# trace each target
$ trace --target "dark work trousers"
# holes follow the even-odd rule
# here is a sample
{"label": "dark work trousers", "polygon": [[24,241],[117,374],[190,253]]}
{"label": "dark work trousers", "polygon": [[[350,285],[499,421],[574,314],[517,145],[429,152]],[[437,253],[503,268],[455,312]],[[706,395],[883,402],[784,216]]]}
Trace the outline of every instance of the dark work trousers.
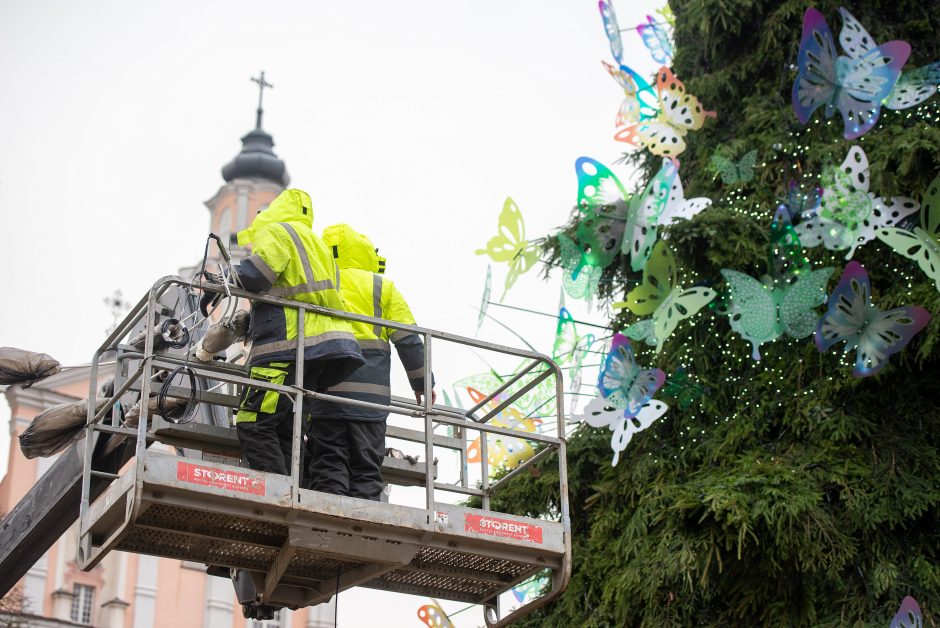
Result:
{"label": "dark work trousers", "polygon": [[[248,386],[242,392],[239,415],[236,419],[236,431],[243,450],[245,459],[251,469],[276,473],[283,475],[290,475],[292,456],[292,442],[294,415],[293,397],[282,394],[278,396],[276,407],[273,412],[267,413],[255,409],[259,407],[266,391]],[[322,366],[315,361],[307,361],[305,365],[304,380],[304,388],[308,390],[316,390]],[[279,378],[284,386],[294,385],[296,371],[294,363],[287,363],[285,366],[258,365],[267,372],[276,371],[284,372],[283,378]],[[254,420],[243,420],[243,414],[245,410],[257,412]],[[304,445],[301,441],[301,475],[303,475],[303,461]],[[252,369],[252,377],[257,378],[254,369]]]}
{"label": "dark work trousers", "polygon": [[310,431],[308,437],[308,471],[310,488],[317,491],[378,501],[384,486],[381,474],[381,467],[385,454],[386,421],[354,421],[346,419],[329,419],[314,417],[310,422]]}

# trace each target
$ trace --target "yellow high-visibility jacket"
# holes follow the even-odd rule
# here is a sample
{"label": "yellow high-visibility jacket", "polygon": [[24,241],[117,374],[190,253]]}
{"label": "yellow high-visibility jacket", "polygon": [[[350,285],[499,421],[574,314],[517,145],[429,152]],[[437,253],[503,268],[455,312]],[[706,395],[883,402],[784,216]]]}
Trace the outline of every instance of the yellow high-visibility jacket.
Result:
{"label": "yellow high-visibility jacket", "polygon": [[[297,301],[342,310],[346,309],[338,291],[339,273],[330,250],[312,230],[313,216],[312,205],[309,195],[301,190],[290,189],[284,191],[264,210],[259,213],[248,228],[238,233],[238,245],[252,245],[252,254],[239,265],[238,274],[243,287],[248,290]],[[326,386],[340,382],[365,362],[349,321],[307,311],[304,317],[304,360],[321,360],[323,369],[320,384]],[[298,316],[293,308],[256,303],[252,307],[249,337],[252,345],[248,360],[249,366],[295,360]]]}
{"label": "yellow high-visibility jacket", "polygon": [[[355,313],[413,325],[415,322],[407,302],[392,282],[382,276],[385,260],[379,256],[371,241],[348,225],[339,223],[324,230],[323,239],[332,252],[340,271],[340,290],[348,311]],[[355,321],[351,325],[367,362],[346,380],[325,390],[328,394],[386,405],[390,402],[391,342],[396,348],[413,390],[423,392],[425,375],[424,345],[422,339],[414,333]],[[383,421],[387,416],[386,412],[315,400],[310,411],[314,418],[339,418],[363,421]]]}

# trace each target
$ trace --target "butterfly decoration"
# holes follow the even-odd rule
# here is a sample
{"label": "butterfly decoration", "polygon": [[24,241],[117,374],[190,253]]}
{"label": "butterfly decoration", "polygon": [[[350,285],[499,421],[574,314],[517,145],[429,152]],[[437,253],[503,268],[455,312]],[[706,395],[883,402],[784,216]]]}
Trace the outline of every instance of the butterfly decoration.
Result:
{"label": "butterfly decoration", "polygon": [[685,138],[688,132],[702,128],[706,117],[717,117],[714,112],[705,111],[698,99],[686,93],[686,89],[683,83],[679,81],[668,67],[662,66],[658,73],[655,87],[658,101],[656,116],[650,119],[633,121],[615,134],[615,139],[631,145],[645,148],[652,154],[674,159],[686,149]]}
{"label": "butterfly decoration", "polygon": [[899,254],[918,263],[920,267],[935,283],[937,290],[940,290],[940,175],[929,186],[920,209],[920,226],[914,228],[913,232],[895,227],[886,227],[878,230],[876,234],[879,239],[888,245]]}
{"label": "butterfly decoration", "polygon": [[822,188],[817,186],[805,193],[796,181],[791,179],[788,185],[786,201],[778,206],[778,210],[786,212],[788,220],[792,223],[810,219],[815,216],[819,209],[823,192]]}
{"label": "butterfly decoration", "polygon": [[665,382],[665,373],[660,369],[643,369],[638,366],[629,339],[617,332],[613,337],[610,350],[599,373],[598,388],[602,396],[610,406],[623,411],[624,416],[631,417],[635,416]]}
{"label": "butterfly decoration", "polygon": [[485,318],[487,309],[490,301],[492,282],[492,268],[488,264],[483,292],[479,309],[477,332],[479,332]]}
{"label": "butterfly decoration", "polygon": [[505,280],[503,298],[508,290],[513,286],[518,277],[531,269],[539,257],[539,247],[525,239],[525,229],[523,219],[519,208],[511,198],[507,197],[499,217],[499,233],[489,240],[485,249],[476,250],[477,255],[485,254],[497,262],[507,262],[509,266],[509,272]]}
{"label": "butterfly decoration", "polygon": [[753,360],[761,360],[760,346],[785,334],[795,339],[805,338],[813,334],[819,316],[814,309],[826,302],[826,286],[834,268],[812,269],[802,252],[799,236],[790,223],[786,209],[777,209],[772,225],[768,261],[768,273],[759,280],[738,271],[727,269],[720,270],[729,288],[730,304],[728,314],[731,328],[753,345]]}
{"label": "butterfly decoration", "polygon": [[652,254],[643,271],[642,283],[628,293],[626,301],[613,303],[613,308],[626,307],[639,316],[651,316],[652,326],[652,339],[656,342],[650,342],[648,322],[641,330],[634,325],[628,335],[635,338],[637,334],[643,333],[642,339],[654,345],[658,354],[666,339],[672,334],[680,321],[693,316],[716,297],[716,291],[705,287],[682,288],[677,285],[677,266],[672,251],[664,241],[658,241],[653,249]]}
{"label": "butterfly decoration", "polygon": [[799,275],[811,271],[811,264],[803,249],[799,236],[790,219],[790,209],[782,207],[778,207],[771,224],[767,262],[767,267],[771,277],[784,282],[793,282]]}
{"label": "butterfly decoration", "polygon": [[[487,459],[493,473],[500,467],[511,469],[516,467],[523,461],[531,457],[535,452],[531,444],[522,439],[501,435],[489,435],[487,442]],[[524,417],[516,408],[510,406],[501,410],[488,424],[495,426],[533,433],[538,433],[542,420]],[[481,462],[480,436],[478,437],[467,447],[467,463]],[[467,387],[467,392],[476,405],[485,399],[486,395],[471,387]],[[483,406],[488,413],[501,402],[497,399],[493,399]]]}
{"label": "butterfly decoration", "polygon": [[[556,393],[554,378],[550,377],[544,379],[517,399],[514,406],[522,412],[533,413],[553,399]],[[509,376],[505,377],[492,370],[464,377],[453,383],[456,390],[463,390],[468,387],[480,391],[493,391],[503,385]],[[532,377],[524,377],[511,385],[504,391],[504,395],[511,395],[523,388]],[[529,364],[530,360],[526,359],[510,372],[518,373]]]}
{"label": "butterfly decoration", "polygon": [[898,611],[892,621],[889,628],[922,628],[923,624],[922,612],[918,604],[914,598],[910,596],[906,596],[903,600]]}
{"label": "butterfly decoration", "polygon": [[908,306],[882,311],[872,304],[870,282],[866,271],[856,260],[847,265],[837,286],[830,297],[827,311],[817,324],[815,338],[817,347],[822,353],[838,342],[845,341],[844,354],[856,349],[856,362],[852,374],[857,377],[867,377],[875,374],[888,362],[889,356],[902,350],[910,341],[930,320],[930,314],[926,309],[915,306]]}
{"label": "butterfly decoration", "polygon": [[454,625],[442,608],[437,602],[424,605],[418,608],[417,614],[418,618],[429,628],[454,628]]}
{"label": "butterfly decoration", "polygon": [[675,15],[670,6],[667,4],[653,12],[661,16],[663,20],[671,27],[675,28]]}
{"label": "butterfly decoration", "polygon": [[683,368],[679,368],[676,373],[668,377],[662,391],[663,394],[676,400],[682,410],[688,409],[691,405],[699,400],[708,392],[707,388],[691,381],[688,372]]}
{"label": "butterfly decoration", "polygon": [[895,110],[900,110],[914,107],[924,102],[937,92],[940,81],[940,62],[936,62],[908,71],[902,72],[893,89],[884,102],[885,107]]}
{"label": "butterfly decoration", "polygon": [[674,51],[672,42],[669,34],[660,22],[648,14],[646,23],[638,25],[636,29],[653,60],[662,65],[671,65]]}
{"label": "butterfly decoration", "polygon": [[851,140],[863,135],[877,123],[882,103],[892,91],[911,50],[907,42],[896,40],[876,46],[874,40],[854,17],[845,8],[839,8],[844,23],[838,39],[846,55],[837,55],[833,36],[822,14],[811,6],[805,11],[802,35],[798,56],[798,73],[792,89],[792,104],[797,117],[804,126],[818,107],[825,106],[825,116],[829,119],[837,108],[843,117],[845,138]]}
{"label": "butterfly decoration", "polygon": [[574,298],[590,301],[596,292],[603,271],[601,267],[591,265],[586,263],[581,248],[569,237],[563,233],[559,233],[557,237],[560,249],[560,263],[563,269],[563,288],[568,295]]}
{"label": "butterfly decoration", "polygon": [[621,32],[613,6],[603,0],[599,0],[598,6],[602,19],[605,31],[610,45],[612,56],[618,64],[623,64],[623,44],[621,36]]}
{"label": "butterfly decoration", "polygon": [[672,161],[664,159],[661,167],[647,184],[642,193],[629,197],[617,176],[601,163],[589,157],[581,157],[576,164],[579,185],[578,202],[583,211],[595,208],[617,208],[605,210],[611,218],[608,230],[600,234],[600,228],[595,230],[595,235],[584,233],[585,245],[593,250],[601,249],[603,256],[595,256],[601,261],[606,261],[608,255],[612,261],[614,249],[619,241],[621,255],[630,255],[630,266],[635,271],[642,270],[652,252],[658,233],[658,227],[671,224],[680,220],[689,220],[711,204],[711,200],[703,197],[686,199],[678,169]]}
{"label": "butterfly decoration", "polygon": [[668,405],[661,401],[651,399],[643,404],[635,416],[626,416],[624,411],[611,405],[606,398],[598,396],[588,403],[579,419],[591,426],[597,428],[607,427],[613,432],[611,438],[611,447],[614,453],[611,466],[616,466],[619,461],[620,453],[626,449],[634,434],[645,429],[665,414],[668,410]]}
{"label": "butterfly decoration", "polygon": [[851,146],[845,159],[839,168],[826,168],[821,178],[823,191],[820,207],[815,216],[796,225],[795,228],[804,246],[813,247],[823,244],[829,250],[849,250],[845,259],[851,259],[856,249],[874,238],[877,230],[893,226],[903,218],[916,212],[920,206],[913,199],[906,197],[880,198],[869,192],[870,171],[868,158],[861,146]]}
{"label": "butterfly decoration", "polygon": [[578,223],[576,236],[583,253],[584,264],[602,268],[610,265],[616,254],[620,251],[630,212],[630,198],[620,181],[610,169],[600,162],[588,157],[581,157],[576,160],[575,168],[578,182],[578,207],[582,217]]}
{"label": "butterfly decoration", "polygon": [[543,574],[539,574],[529,579],[512,588],[512,592],[517,602],[521,603],[528,599],[533,599],[540,596],[550,582]]}
{"label": "butterfly decoration", "polygon": [[624,97],[615,120],[615,126],[619,128],[634,122],[652,119],[657,116],[659,107],[657,95],[653,86],[640,75],[629,67],[624,65],[616,67],[602,60],[603,65],[610,75],[616,81],[623,91]]}
{"label": "butterfly decoration", "polygon": [[754,170],[757,158],[757,150],[755,149],[746,153],[741,159],[736,162],[724,156],[717,152],[713,154],[710,160],[711,165],[721,177],[723,183],[727,185],[741,184],[750,182],[754,176]]}
{"label": "butterfly decoration", "polygon": [[[552,356],[557,363],[562,366],[571,365],[570,377],[572,381],[572,392],[578,392],[573,383],[580,378],[581,367],[588,350],[595,340],[594,334],[589,333],[582,336],[578,334],[574,319],[566,308],[562,307],[559,312],[558,322]],[[579,380],[577,388],[581,388]]]}

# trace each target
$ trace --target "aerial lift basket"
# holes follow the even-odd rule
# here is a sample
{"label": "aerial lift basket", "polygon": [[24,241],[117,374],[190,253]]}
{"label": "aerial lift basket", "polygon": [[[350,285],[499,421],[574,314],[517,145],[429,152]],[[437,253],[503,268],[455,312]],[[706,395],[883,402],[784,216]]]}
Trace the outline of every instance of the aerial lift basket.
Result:
{"label": "aerial lift basket", "polygon": [[[150,333],[142,349],[121,343],[136,326],[152,330],[160,321],[159,299],[166,291],[188,285],[182,278],[170,276],[158,281],[93,356],[89,397],[94,398],[99,360],[109,350],[118,352],[114,395],[103,405],[89,404],[80,511],[79,565],[88,571],[114,549],[206,563],[211,574],[232,574],[240,596],[251,591],[250,604],[296,608],[326,602],[340,591],[358,586],[485,605],[486,624],[503,627],[564,592],[570,575],[571,547],[565,450],[563,385],[560,368],[544,355],[427,329],[234,290],[232,296],[295,308],[298,324],[296,383],[279,385],[249,380],[245,367],[216,362],[202,364],[168,352],[155,351]],[[430,404],[431,377],[427,379],[423,405],[395,396],[388,407],[303,390],[302,348],[304,310],[414,332],[424,339],[427,371],[431,371],[432,343],[448,342],[527,359],[527,366],[469,410]],[[424,507],[411,507],[315,492],[300,487],[301,401],[305,395],[374,408],[413,418],[417,429],[389,426],[387,437],[422,443],[424,462],[416,465],[386,457],[382,473],[388,483],[424,487]],[[184,365],[201,377],[228,385],[229,392],[169,387],[169,397],[192,397],[200,404],[237,408],[239,388],[249,383],[292,396],[294,401],[293,463],[290,476],[254,471],[239,465],[240,452],[233,428],[199,423],[175,424],[153,414],[152,404],[141,403],[136,428],[121,425],[113,407],[129,392],[138,391],[142,400],[152,397],[152,374]],[[490,497],[536,463],[553,454],[558,466],[558,511],[555,519],[538,519],[491,510]],[[555,378],[553,411],[558,437],[492,425],[488,421],[548,377]],[[487,449],[488,435],[522,439],[534,445],[535,454],[498,480],[491,480]],[[91,452],[96,431],[136,441],[135,457],[118,474],[93,469]],[[550,589],[500,618],[498,597],[523,581],[546,571],[551,573]],[[458,452],[460,478],[452,483],[438,480],[437,453]],[[470,485],[467,452],[469,432],[480,435],[480,485]],[[438,501],[435,496],[447,492],[476,500],[477,508]],[[96,499],[90,500],[92,479],[111,479],[111,485]],[[220,292],[221,287],[208,283],[197,287]]]}

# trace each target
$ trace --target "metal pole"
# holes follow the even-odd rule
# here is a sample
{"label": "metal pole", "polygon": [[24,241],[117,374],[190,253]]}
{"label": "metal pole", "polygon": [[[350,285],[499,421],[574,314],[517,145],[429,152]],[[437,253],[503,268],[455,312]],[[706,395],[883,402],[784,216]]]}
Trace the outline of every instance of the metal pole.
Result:
{"label": "metal pole", "polygon": [[[301,452],[302,434],[302,411],[304,395],[302,391],[298,391],[293,395],[294,405],[291,469],[291,486],[294,491],[300,486]],[[305,310],[297,307],[297,346],[295,358],[295,385],[303,390],[304,377],[305,317]]]}
{"label": "metal pole", "polygon": [[431,334],[424,333],[424,392],[425,444],[425,451],[426,467],[425,474],[426,496],[426,506],[428,513],[428,522],[432,523],[434,519],[435,495],[434,490],[433,439],[432,398],[433,384],[432,365]]}
{"label": "metal pole", "polygon": [[482,501],[482,510],[490,510],[490,503],[489,484],[488,469],[489,465],[488,460],[488,433],[483,431],[479,431],[481,463],[481,488],[483,492]]}

